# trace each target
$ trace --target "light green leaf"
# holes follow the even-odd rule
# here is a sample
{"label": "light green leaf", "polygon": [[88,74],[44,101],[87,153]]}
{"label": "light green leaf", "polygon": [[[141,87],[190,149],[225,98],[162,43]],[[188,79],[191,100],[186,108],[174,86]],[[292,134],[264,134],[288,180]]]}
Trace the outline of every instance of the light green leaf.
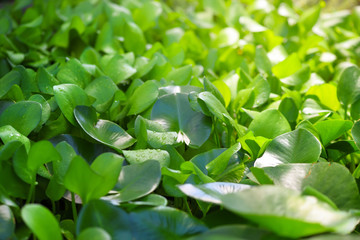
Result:
{"label": "light green leaf", "polygon": [[40,240],[49,240],[47,239],[61,240],[62,238],[59,224],[54,216],[49,210],[41,205],[37,204],[28,204],[22,208],[21,212],[21,216],[25,223],[31,230],[36,236]]}

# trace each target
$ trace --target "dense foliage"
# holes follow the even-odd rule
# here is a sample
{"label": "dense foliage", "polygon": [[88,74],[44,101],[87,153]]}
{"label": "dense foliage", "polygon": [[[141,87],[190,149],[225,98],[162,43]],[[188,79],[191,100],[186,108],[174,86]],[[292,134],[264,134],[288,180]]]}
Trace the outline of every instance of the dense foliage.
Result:
{"label": "dense foliage", "polygon": [[281,239],[309,237],[314,240],[329,239],[358,239],[357,228],[360,218],[360,195],[358,185],[360,173],[360,68],[360,8],[331,13],[321,13],[324,2],[304,10],[295,8],[291,1],[243,0],[160,1],[146,0],[76,0],[18,0],[11,4],[1,6],[0,16],[0,239],[71,239]]}

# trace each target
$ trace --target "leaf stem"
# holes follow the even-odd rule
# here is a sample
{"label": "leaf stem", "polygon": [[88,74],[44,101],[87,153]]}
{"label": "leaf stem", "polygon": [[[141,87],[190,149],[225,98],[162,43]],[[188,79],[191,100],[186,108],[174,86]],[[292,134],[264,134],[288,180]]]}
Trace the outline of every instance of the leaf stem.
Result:
{"label": "leaf stem", "polygon": [[76,227],[77,221],[77,212],[75,200],[75,195],[72,191],[71,194],[71,198],[72,202],[71,200],[72,209],[73,217],[75,225]]}
{"label": "leaf stem", "polygon": [[31,202],[35,187],[35,183],[33,182],[32,181],[30,188],[28,196],[25,204],[29,204]]}
{"label": "leaf stem", "polygon": [[183,199],[183,203],[185,208],[190,215],[193,216],[192,211],[191,213],[191,209],[188,203],[187,198],[188,197],[184,197]]}

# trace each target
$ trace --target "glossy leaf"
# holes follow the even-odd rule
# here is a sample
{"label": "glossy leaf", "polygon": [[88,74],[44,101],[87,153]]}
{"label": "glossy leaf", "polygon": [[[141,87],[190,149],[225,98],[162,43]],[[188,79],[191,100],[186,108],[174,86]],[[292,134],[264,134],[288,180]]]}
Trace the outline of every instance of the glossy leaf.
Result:
{"label": "glossy leaf", "polygon": [[[322,202],[311,196],[302,196],[296,191],[276,186],[261,186],[248,189],[243,191],[222,196],[222,200],[224,207],[260,225],[261,226],[274,232],[281,236],[296,238],[330,231],[345,234],[350,233],[358,223],[359,219],[349,213],[334,210],[327,204]],[[329,217],[326,218],[322,217],[325,215]],[[267,201],[267,205],[262,203]]]}
{"label": "glossy leaf", "polygon": [[254,166],[259,167],[274,166],[285,163],[312,163],[317,161],[320,156],[321,150],[321,145],[318,139],[308,131],[300,128],[294,131],[287,133],[281,135],[275,138],[268,146],[264,154],[261,158],[257,159]]}
{"label": "glossy leaf", "polygon": [[349,171],[343,166],[337,163],[328,164],[328,163],[321,162],[314,164],[286,164],[273,167],[267,167],[263,168],[265,174],[273,180],[275,185],[279,185],[302,192],[306,187],[310,186],[326,196],[338,206],[338,208],[345,210],[352,209],[358,209],[360,206],[358,202],[359,196],[358,189],[354,179]]}
{"label": "glossy leaf", "polygon": [[160,97],[155,103],[152,109],[151,115],[151,119],[158,122],[162,124],[167,131],[174,131],[179,133],[179,137],[181,137],[186,144],[195,147],[199,147],[207,140],[210,135],[211,131],[210,120],[206,116],[199,112],[195,112],[191,107],[188,98],[188,94],[178,93],[170,94]]}
{"label": "glossy leaf", "polygon": [[133,200],[147,195],[152,192],[156,189],[160,182],[161,176],[160,166],[158,162],[153,160],[149,160],[142,163],[136,164],[131,165],[123,167],[116,185],[113,189],[119,193],[108,197],[108,199],[114,200],[114,201],[119,203]]}
{"label": "glossy leaf", "polygon": [[119,151],[120,150],[128,147],[135,143],[136,140],[133,138],[124,130],[118,125],[112,122],[107,120],[97,119],[96,112],[94,109],[86,106],[79,106],[74,109],[74,115],[76,120],[84,131],[90,136],[94,139],[102,143]]}
{"label": "glossy leaf", "polygon": [[195,185],[187,183],[187,184],[180,185],[178,186],[181,191],[188,196],[202,201],[217,204],[221,204],[221,196],[224,195],[235,192],[242,191],[242,190],[250,188],[251,186],[249,185],[233,183],[223,182],[214,182],[212,183],[208,183],[200,185]]}

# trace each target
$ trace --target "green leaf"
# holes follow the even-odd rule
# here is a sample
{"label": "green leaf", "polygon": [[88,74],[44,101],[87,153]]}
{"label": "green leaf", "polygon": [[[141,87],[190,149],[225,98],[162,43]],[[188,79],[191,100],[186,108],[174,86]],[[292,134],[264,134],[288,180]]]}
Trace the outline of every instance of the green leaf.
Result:
{"label": "green leaf", "polygon": [[155,81],[146,81],[146,82],[137,88],[129,99],[128,103],[130,108],[128,114],[129,115],[134,115],[138,114],[142,112],[151,106],[157,99],[159,94],[158,87],[158,83]]}
{"label": "green leaf", "polygon": [[339,100],[344,106],[346,109],[349,104],[352,104],[360,98],[360,71],[358,67],[352,66],[347,68],[342,72],[337,88],[337,96]]}
{"label": "green leaf", "polygon": [[208,183],[200,185],[195,185],[187,183],[187,184],[180,185],[178,186],[181,191],[188,196],[201,201],[217,204],[221,204],[221,196],[224,195],[235,192],[241,191],[245,189],[247,189],[251,187],[250,185],[241,184],[225,182],[214,182],[212,183]]}
{"label": "green leaf", "polygon": [[158,186],[160,182],[161,177],[161,173],[160,166],[158,162],[153,160],[149,160],[142,163],[129,165],[124,167],[121,172],[117,184],[113,189],[119,193],[106,197],[109,199],[118,203],[125,202],[140,198],[147,195],[155,190]]}
{"label": "green leaf", "polygon": [[58,85],[54,86],[54,93],[55,99],[59,107],[66,118],[69,122],[75,126],[77,126],[77,123],[74,116],[74,110],[76,106],[81,105],[86,105],[86,106],[90,105],[90,102],[88,96],[84,90],[78,86],[74,84],[60,84],[62,85]]}
{"label": "green leaf", "polygon": [[41,104],[42,108],[42,115],[41,120],[38,127],[40,127],[47,122],[50,117],[51,113],[51,109],[50,105],[42,95],[38,94],[34,94],[27,100],[37,102]]}
{"label": "green leaf", "polygon": [[203,232],[207,230],[206,226],[198,220],[179,210],[173,208],[165,207],[159,207],[148,210],[136,212],[129,213],[132,220],[132,225],[133,231],[135,238],[142,239],[147,239],[151,240],[160,239],[180,239]]}
{"label": "green leaf", "polygon": [[96,99],[92,106],[99,112],[104,112],[109,108],[112,103],[113,97],[118,88],[115,84],[110,78],[106,77],[101,77],[97,78],[91,82],[89,84],[85,89],[86,94]]}
{"label": "green leaf", "polygon": [[144,31],[156,25],[156,19],[161,15],[162,11],[162,7],[160,3],[158,2],[152,1],[148,1],[150,2],[145,2],[142,6],[136,9],[133,14],[134,20],[139,27]]}
{"label": "green leaf", "polygon": [[270,61],[268,57],[267,58],[267,54],[263,47],[259,46],[256,48],[255,55],[255,63],[257,68],[260,73],[265,73],[269,75],[267,76],[271,76],[272,74],[272,66]]}
{"label": "green leaf", "polygon": [[37,73],[36,77],[38,84],[39,88],[41,91],[41,92],[49,94],[54,94],[53,87],[53,86],[58,85],[60,84],[59,80],[56,79],[46,68],[40,67]]}
{"label": "green leaf", "polygon": [[300,70],[302,66],[299,58],[297,54],[295,53],[291,54],[291,55],[281,62],[272,67],[272,71],[276,77],[281,78],[289,77],[290,75],[294,74],[299,70]]}
{"label": "green leaf", "polygon": [[316,4],[316,5],[311,8],[310,8],[303,12],[301,16],[300,17],[299,23],[301,27],[303,27],[305,32],[307,32],[311,30],[318,20],[320,15],[321,9],[321,4]]}
{"label": "green leaf", "polygon": [[291,132],[283,134],[273,139],[268,146],[264,154],[261,158],[257,159],[254,165],[255,167],[259,167],[274,166],[285,163],[311,163],[315,162],[319,159],[321,151],[321,145],[318,139],[308,131],[300,128]]}
{"label": "green leaf", "polygon": [[[268,231],[255,227],[247,225],[233,224],[224,225],[213,228],[201,234],[200,234],[188,239],[191,240],[217,240],[221,239],[234,240],[244,240],[248,239],[255,240],[262,240],[267,238],[269,239],[280,239],[280,237],[276,236],[273,238],[270,235]],[[225,219],[220,219],[223,220]]]}
{"label": "green leaf", "polygon": [[124,45],[126,50],[132,52],[136,54],[141,54],[145,51],[146,43],[143,33],[139,27],[135,23],[127,21],[125,24],[124,31]]}
{"label": "green leaf", "polygon": [[90,166],[85,160],[78,156],[75,156],[72,160],[64,177],[64,184],[66,188],[73,192],[77,193],[81,198],[84,203],[86,203],[93,199],[99,198],[105,195],[114,187],[116,183],[122,167],[123,158],[113,153],[103,153],[102,155],[98,156]]}
{"label": "green leaf", "polygon": [[299,114],[299,110],[293,98],[285,97],[281,102],[278,109],[285,117],[290,123],[296,122],[297,119]]}
{"label": "green leaf", "polygon": [[102,70],[103,68],[105,74],[111,78],[115,84],[118,84],[124,81],[132,76],[136,73],[136,69],[131,66],[123,56],[119,55],[114,55],[106,64],[102,64]]}
{"label": "green leaf", "polygon": [[102,143],[119,151],[128,147],[134,144],[136,140],[133,138],[124,130],[118,125],[112,122],[107,120],[97,119],[96,112],[93,108],[85,106],[77,106],[74,110],[74,115],[77,121],[83,130],[90,136],[94,139]]}
{"label": "green leaf", "polygon": [[151,115],[151,119],[160,123],[163,125],[166,131],[174,131],[179,133],[179,138],[188,145],[195,147],[199,147],[209,138],[211,131],[211,126],[210,119],[203,114],[199,112],[194,111],[191,107],[188,98],[188,94],[179,93],[175,93],[162,96],[156,101],[152,109]]}
{"label": "green leaf", "polygon": [[42,109],[41,104],[33,101],[22,101],[11,105],[2,112],[0,116],[0,126],[10,125],[20,133],[25,136],[27,136],[37,127],[41,120],[42,114]]}
{"label": "green leaf", "polygon": [[54,239],[55,240],[61,240],[62,238],[59,224],[56,219],[49,210],[41,205],[37,204],[28,204],[22,208],[21,212],[21,216],[25,223],[36,236],[40,240]]}
{"label": "green leaf", "polygon": [[241,148],[241,144],[239,143],[235,143],[235,144],[222,153],[217,157],[216,158],[206,165],[207,171],[208,169],[209,176],[217,176],[223,172],[226,168],[229,162],[231,157],[238,152]]}
{"label": "green leaf", "polygon": [[132,235],[130,231],[131,227],[130,219],[128,215],[125,211],[118,207],[117,207],[106,201],[100,200],[93,200],[88,203],[82,207],[78,218],[78,222],[76,228],[76,234],[78,235],[85,230],[94,227],[98,227],[106,231],[110,235],[112,239],[131,239]]}
{"label": "green leaf", "polygon": [[321,121],[314,124],[314,126],[319,134],[323,145],[326,146],[333,140],[334,140],[345,134],[346,132],[352,128],[353,124],[351,121],[345,120],[324,120],[326,121]]}
{"label": "green leaf", "polygon": [[166,197],[161,196],[163,195],[154,194],[150,194],[146,196],[141,198],[134,201],[130,201],[128,204],[132,206],[166,206],[168,202]]}
{"label": "green leaf", "polygon": [[352,130],[351,131],[352,136],[355,142],[357,147],[360,149],[360,121],[356,121],[353,126]]}
{"label": "green leaf", "polygon": [[[331,231],[343,234],[347,234],[351,232],[358,223],[358,218],[348,213],[335,210],[327,204],[322,202],[311,196],[302,196],[296,191],[277,186],[262,186],[250,188],[240,192],[228,194],[221,197],[224,207],[263,227],[272,231],[281,236],[293,238],[297,238]],[[325,215],[329,217],[326,218],[322,217]]]}
{"label": "green leaf", "polygon": [[123,153],[127,161],[131,164],[136,164],[148,161],[149,160],[154,160],[158,161],[161,167],[168,167],[170,163],[170,157],[168,152],[163,150],[157,149],[140,149],[138,150],[123,150]]}
{"label": "green leaf", "polygon": [[10,125],[6,125],[1,127],[0,128],[0,137],[3,143],[6,144],[11,142],[18,141],[24,145],[27,152],[30,150],[30,141],[28,138],[21,134],[14,128]]}
{"label": "green leaf", "polygon": [[206,91],[210,92],[220,101],[223,106],[225,106],[225,101],[223,95],[221,93],[213,83],[208,80],[209,79],[205,77],[203,80],[204,88]]}
{"label": "green leaf", "polygon": [[104,230],[102,228],[96,227],[92,227],[86,229],[79,234],[77,238],[79,240],[86,240],[90,239],[95,240],[111,240],[111,236]]}
{"label": "green leaf", "polygon": [[253,132],[255,136],[261,136],[272,139],[278,136],[287,132],[291,131],[291,128],[287,120],[278,110],[274,109],[269,109],[263,111],[255,117],[249,126],[249,130]]}
{"label": "green leaf", "polygon": [[315,164],[285,164],[272,167],[265,167],[263,169],[267,176],[273,180],[275,185],[279,185],[302,192],[308,186],[313,188],[326,196],[335,203],[337,207],[344,210],[355,209],[359,209],[359,193],[357,185],[353,176],[347,168],[337,163],[332,163],[320,162]]}
{"label": "green leaf", "polygon": [[187,85],[189,82],[192,76],[192,67],[191,65],[187,65],[173,70],[167,74],[166,79],[170,82],[174,82],[174,84],[179,85]]}
{"label": "green leaf", "polygon": [[15,227],[15,219],[13,214],[9,206],[5,205],[0,205],[0,238],[3,239],[10,239],[14,233]]}
{"label": "green leaf", "polygon": [[1,76],[0,83],[0,99],[8,93],[13,85],[20,85],[21,77],[21,73],[20,75],[19,71],[13,71],[15,70],[11,71],[2,77]]}
{"label": "green leaf", "polygon": [[326,83],[326,84],[312,86],[307,92],[306,95],[314,95],[318,97],[320,101],[320,103],[332,110],[334,111],[338,111],[340,107],[340,104],[337,98],[337,89],[334,85]]}
{"label": "green leaf", "polygon": [[95,199],[99,196],[93,196],[93,192],[96,191],[95,186],[99,184],[104,180],[102,176],[91,170],[90,166],[84,159],[79,156],[75,156],[72,160],[64,177],[63,183],[66,188],[71,191],[79,195],[83,203],[87,203],[90,199]]}
{"label": "green leaf", "polygon": [[55,161],[60,161],[61,156],[59,154],[50,142],[45,140],[44,140],[37,142],[32,145],[28,154],[27,165],[30,171],[35,175],[37,171],[43,164]]}
{"label": "green leaf", "polygon": [[70,59],[63,67],[62,66],[56,76],[62,84],[74,84],[82,88],[86,87],[90,82],[91,81],[91,77],[90,75],[85,69],[82,65],[79,60],[75,59]]}

